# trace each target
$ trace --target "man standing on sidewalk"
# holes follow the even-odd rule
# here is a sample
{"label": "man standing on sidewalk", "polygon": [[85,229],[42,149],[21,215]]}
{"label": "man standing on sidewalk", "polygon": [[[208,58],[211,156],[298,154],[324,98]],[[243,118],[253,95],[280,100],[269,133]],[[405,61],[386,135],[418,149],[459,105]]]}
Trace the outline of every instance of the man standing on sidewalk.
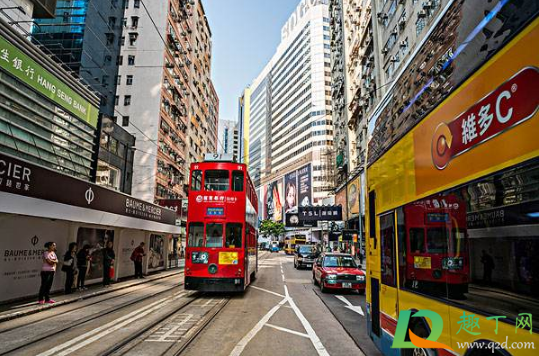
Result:
{"label": "man standing on sidewalk", "polygon": [[144,247],[145,243],[141,242],[139,246],[134,250],[131,256],[131,260],[134,262],[135,272],[135,278],[144,278],[142,271],[142,265],[143,257],[146,255],[144,251]]}

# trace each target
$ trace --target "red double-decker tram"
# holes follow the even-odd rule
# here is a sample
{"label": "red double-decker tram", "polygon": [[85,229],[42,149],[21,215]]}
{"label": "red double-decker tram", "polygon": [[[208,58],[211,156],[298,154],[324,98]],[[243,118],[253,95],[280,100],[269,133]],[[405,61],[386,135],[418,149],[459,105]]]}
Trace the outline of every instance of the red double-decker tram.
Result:
{"label": "red double-decker tram", "polygon": [[257,270],[257,214],[258,204],[255,190],[244,164],[229,162],[203,162],[191,164],[188,201],[187,241],[185,269],[185,289],[216,292],[243,291],[255,277]]}

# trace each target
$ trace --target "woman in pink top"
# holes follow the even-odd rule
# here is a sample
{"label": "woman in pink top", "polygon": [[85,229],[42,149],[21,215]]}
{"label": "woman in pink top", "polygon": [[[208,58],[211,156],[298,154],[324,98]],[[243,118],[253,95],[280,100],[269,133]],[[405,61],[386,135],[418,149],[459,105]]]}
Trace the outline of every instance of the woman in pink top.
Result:
{"label": "woman in pink top", "polygon": [[43,263],[41,271],[41,285],[39,293],[39,304],[50,303],[55,303],[55,301],[50,298],[50,292],[53,282],[55,272],[58,261],[55,251],[56,251],[56,244],[53,242],[47,242],[45,245],[46,250],[43,255]]}

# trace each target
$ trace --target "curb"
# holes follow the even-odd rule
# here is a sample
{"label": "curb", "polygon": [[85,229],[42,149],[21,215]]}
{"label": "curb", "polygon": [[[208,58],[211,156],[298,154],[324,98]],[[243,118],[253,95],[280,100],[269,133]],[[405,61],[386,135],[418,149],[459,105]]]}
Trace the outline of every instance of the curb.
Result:
{"label": "curb", "polygon": [[148,283],[152,281],[163,279],[174,275],[181,274],[185,268],[181,267],[177,269],[179,270],[172,273],[163,274],[159,273],[153,278],[148,278],[132,283],[115,286],[111,288],[103,289],[90,293],[70,298],[51,304],[36,306],[27,310],[14,312],[8,314],[0,315],[0,323],[7,321],[34,314],[54,308],[83,300],[88,299],[120,290],[139,285]]}

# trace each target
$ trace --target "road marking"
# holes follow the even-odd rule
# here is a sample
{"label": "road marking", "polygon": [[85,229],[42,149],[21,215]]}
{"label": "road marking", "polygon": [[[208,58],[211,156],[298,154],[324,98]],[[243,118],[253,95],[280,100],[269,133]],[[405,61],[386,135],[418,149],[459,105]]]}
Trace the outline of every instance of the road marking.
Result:
{"label": "road marking", "polygon": [[[104,336],[121,328],[143,317],[152,312],[161,308],[172,301],[183,297],[186,293],[182,291],[170,297],[163,298],[140,309],[134,311],[126,315],[81,335],[47,351],[36,356],[49,356],[53,355],[58,356],[62,356],[67,355],[99,339]],[[62,350],[65,350],[59,353],[57,353]]]}
{"label": "road marking", "polygon": [[273,315],[278,311],[281,306],[287,302],[287,298],[283,298],[280,302],[271,309],[248,333],[239,341],[231,352],[229,356],[239,356],[243,351],[247,345],[257,334]]}
{"label": "road marking", "polygon": [[329,354],[309,322],[304,316],[291,297],[290,297],[287,286],[285,284],[285,294],[290,305],[296,314],[305,329],[310,337],[312,343],[319,355],[325,355],[329,356]]}
{"label": "road marking", "polygon": [[173,342],[178,341],[181,335],[172,335],[178,331],[185,331],[186,329],[182,327],[193,318],[193,314],[187,314],[183,320],[176,324],[166,332],[154,332],[154,334],[158,333],[163,335],[152,335],[144,341],[151,342]]}
{"label": "road marking", "polygon": [[285,278],[284,274],[281,274],[281,275],[283,282],[285,282]]}
{"label": "road marking", "polygon": [[363,316],[364,316],[364,313],[361,307],[362,306],[354,306],[348,299],[343,296],[339,295],[335,295],[336,298],[340,300],[346,304],[345,307]]}
{"label": "road marking", "polygon": [[307,338],[309,338],[311,337],[307,334],[296,331],[282,327],[278,326],[268,323],[267,323],[264,325],[281,331],[283,331],[289,333]]}
{"label": "road marking", "polygon": [[252,285],[250,287],[261,291],[275,295],[280,297],[285,298],[285,296],[281,294],[275,292],[262,288]]}

